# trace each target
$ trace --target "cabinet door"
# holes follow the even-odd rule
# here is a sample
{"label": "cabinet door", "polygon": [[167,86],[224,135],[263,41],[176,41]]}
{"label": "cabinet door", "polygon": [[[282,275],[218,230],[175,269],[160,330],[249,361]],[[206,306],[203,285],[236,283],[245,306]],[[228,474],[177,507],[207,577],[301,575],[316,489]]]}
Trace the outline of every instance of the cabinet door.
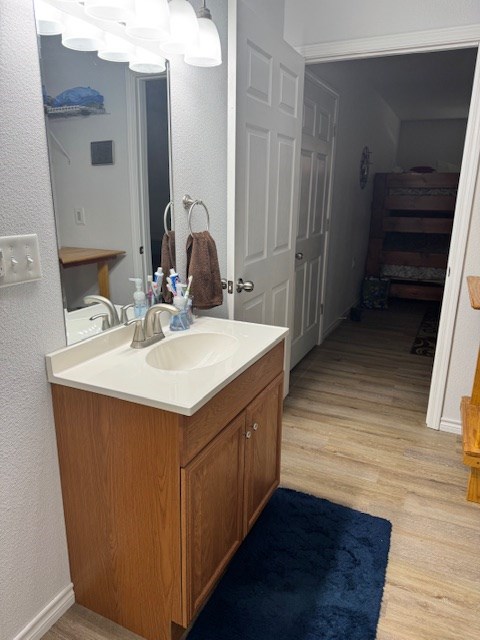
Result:
{"label": "cabinet door", "polygon": [[247,407],[246,412],[245,466],[244,535],[248,532],[268,500],[279,483],[280,470],[281,426],[283,390],[283,374],[281,374]]}
{"label": "cabinet door", "polygon": [[182,570],[184,617],[184,625],[187,626],[195,613],[203,603],[243,539],[243,494],[244,472],[245,411],[234,420],[199,454],[181,471],[182,511]]}

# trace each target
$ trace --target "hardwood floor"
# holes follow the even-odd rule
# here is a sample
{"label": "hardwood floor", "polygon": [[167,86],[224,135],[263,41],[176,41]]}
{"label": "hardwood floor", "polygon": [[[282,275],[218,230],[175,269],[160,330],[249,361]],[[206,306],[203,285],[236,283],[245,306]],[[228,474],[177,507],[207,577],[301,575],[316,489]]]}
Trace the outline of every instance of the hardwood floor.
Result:
{"label": "hardwood floor", "polygon": [[[432,362],[430,358],[410,354],[410,348],[423,315],[424,305],[416,303],[397,303],[387,311],[364,312],[361,323],[345,322],[319,347],[313,350],[292,372],[290,396],[285,401],[282,465],[282,485],[304,491],[391,520],[393,527],[387,577],[377,640],[473,640],[480,637],[480,506],[465,501],[468,471],[462,463],[460,437],[433,431],[424,426]],[[139,640],[136,636],[76,605],[44,636],[45,640]]]}
{"label": "hardwood floor", "polygon": [[425,308],[421,304],[397,303],[390,310],[365,312],[361,323],[345,322],[320,347],[313,350],[293,371],[290,394],[286,400],[284,418],[282,472],[282,485],[317,495],[391,521],[393,526],[386,585],[376,640],[473,640],[480,637],[480,507],[465,500],[468,471],[462,463],[460,437],[427,429],[425,423],[432,359],[408,353]]}

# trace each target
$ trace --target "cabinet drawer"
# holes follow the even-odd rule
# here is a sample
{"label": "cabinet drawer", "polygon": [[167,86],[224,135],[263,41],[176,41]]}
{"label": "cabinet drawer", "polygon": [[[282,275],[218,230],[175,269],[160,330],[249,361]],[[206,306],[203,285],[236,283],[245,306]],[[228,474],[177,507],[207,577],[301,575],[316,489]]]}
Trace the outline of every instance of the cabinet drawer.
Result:
{"label": "cabinet drawer", "polygon": [[181,444],[180,461],[182,468],[190,461],[236,416],[275,378],[283,371],[284,351],[284,342],[276,346],[229,384],[203,407],[192,416],[185,418],[183,427],[181,431]]}

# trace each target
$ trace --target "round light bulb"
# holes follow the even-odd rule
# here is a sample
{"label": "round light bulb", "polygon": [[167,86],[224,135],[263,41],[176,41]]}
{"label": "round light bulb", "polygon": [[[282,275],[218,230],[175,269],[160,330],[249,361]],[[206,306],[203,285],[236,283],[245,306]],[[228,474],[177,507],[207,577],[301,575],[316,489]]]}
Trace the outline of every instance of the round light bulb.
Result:
{"label": "round light bulb", "polygon": [[216,26],[212,20],[208,18],[198,18],[199,30],[199,37],[197,42],[192,44],[187,50],[185,54],[185,62],[190,65],[204,67],[211,67],[221,65],[222,61],[220,38]]}

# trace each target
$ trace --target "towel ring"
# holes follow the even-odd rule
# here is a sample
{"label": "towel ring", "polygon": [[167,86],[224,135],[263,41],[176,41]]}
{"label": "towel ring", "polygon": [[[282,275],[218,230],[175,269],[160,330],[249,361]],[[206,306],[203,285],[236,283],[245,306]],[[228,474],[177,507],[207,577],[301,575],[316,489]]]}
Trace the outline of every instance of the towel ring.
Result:
{"label": "towel ring", "polygon": [[205,230],[209,231],[210,219],[208,210],[204,202],[200,200],[195,200],[191,205],[189,209],[188,216],[188,225],[190,233],[191,234],[193,234],[191,224],[191,218],[194,207],[197,205],[203,206],[203,207],[205,211],[207,222],[207,229]]}
{"label": "towel ring", "polygon": [[[163,222],[164,220],[164,231],[168,238],[171,230],[168,229],[167,220],[167,216],[170,209],[170,213],[172,213],[173,209],[173,201],[169,201],[164,211],[164,217]],[[172,221],[172,217],[170,217],[171,223]]]}

